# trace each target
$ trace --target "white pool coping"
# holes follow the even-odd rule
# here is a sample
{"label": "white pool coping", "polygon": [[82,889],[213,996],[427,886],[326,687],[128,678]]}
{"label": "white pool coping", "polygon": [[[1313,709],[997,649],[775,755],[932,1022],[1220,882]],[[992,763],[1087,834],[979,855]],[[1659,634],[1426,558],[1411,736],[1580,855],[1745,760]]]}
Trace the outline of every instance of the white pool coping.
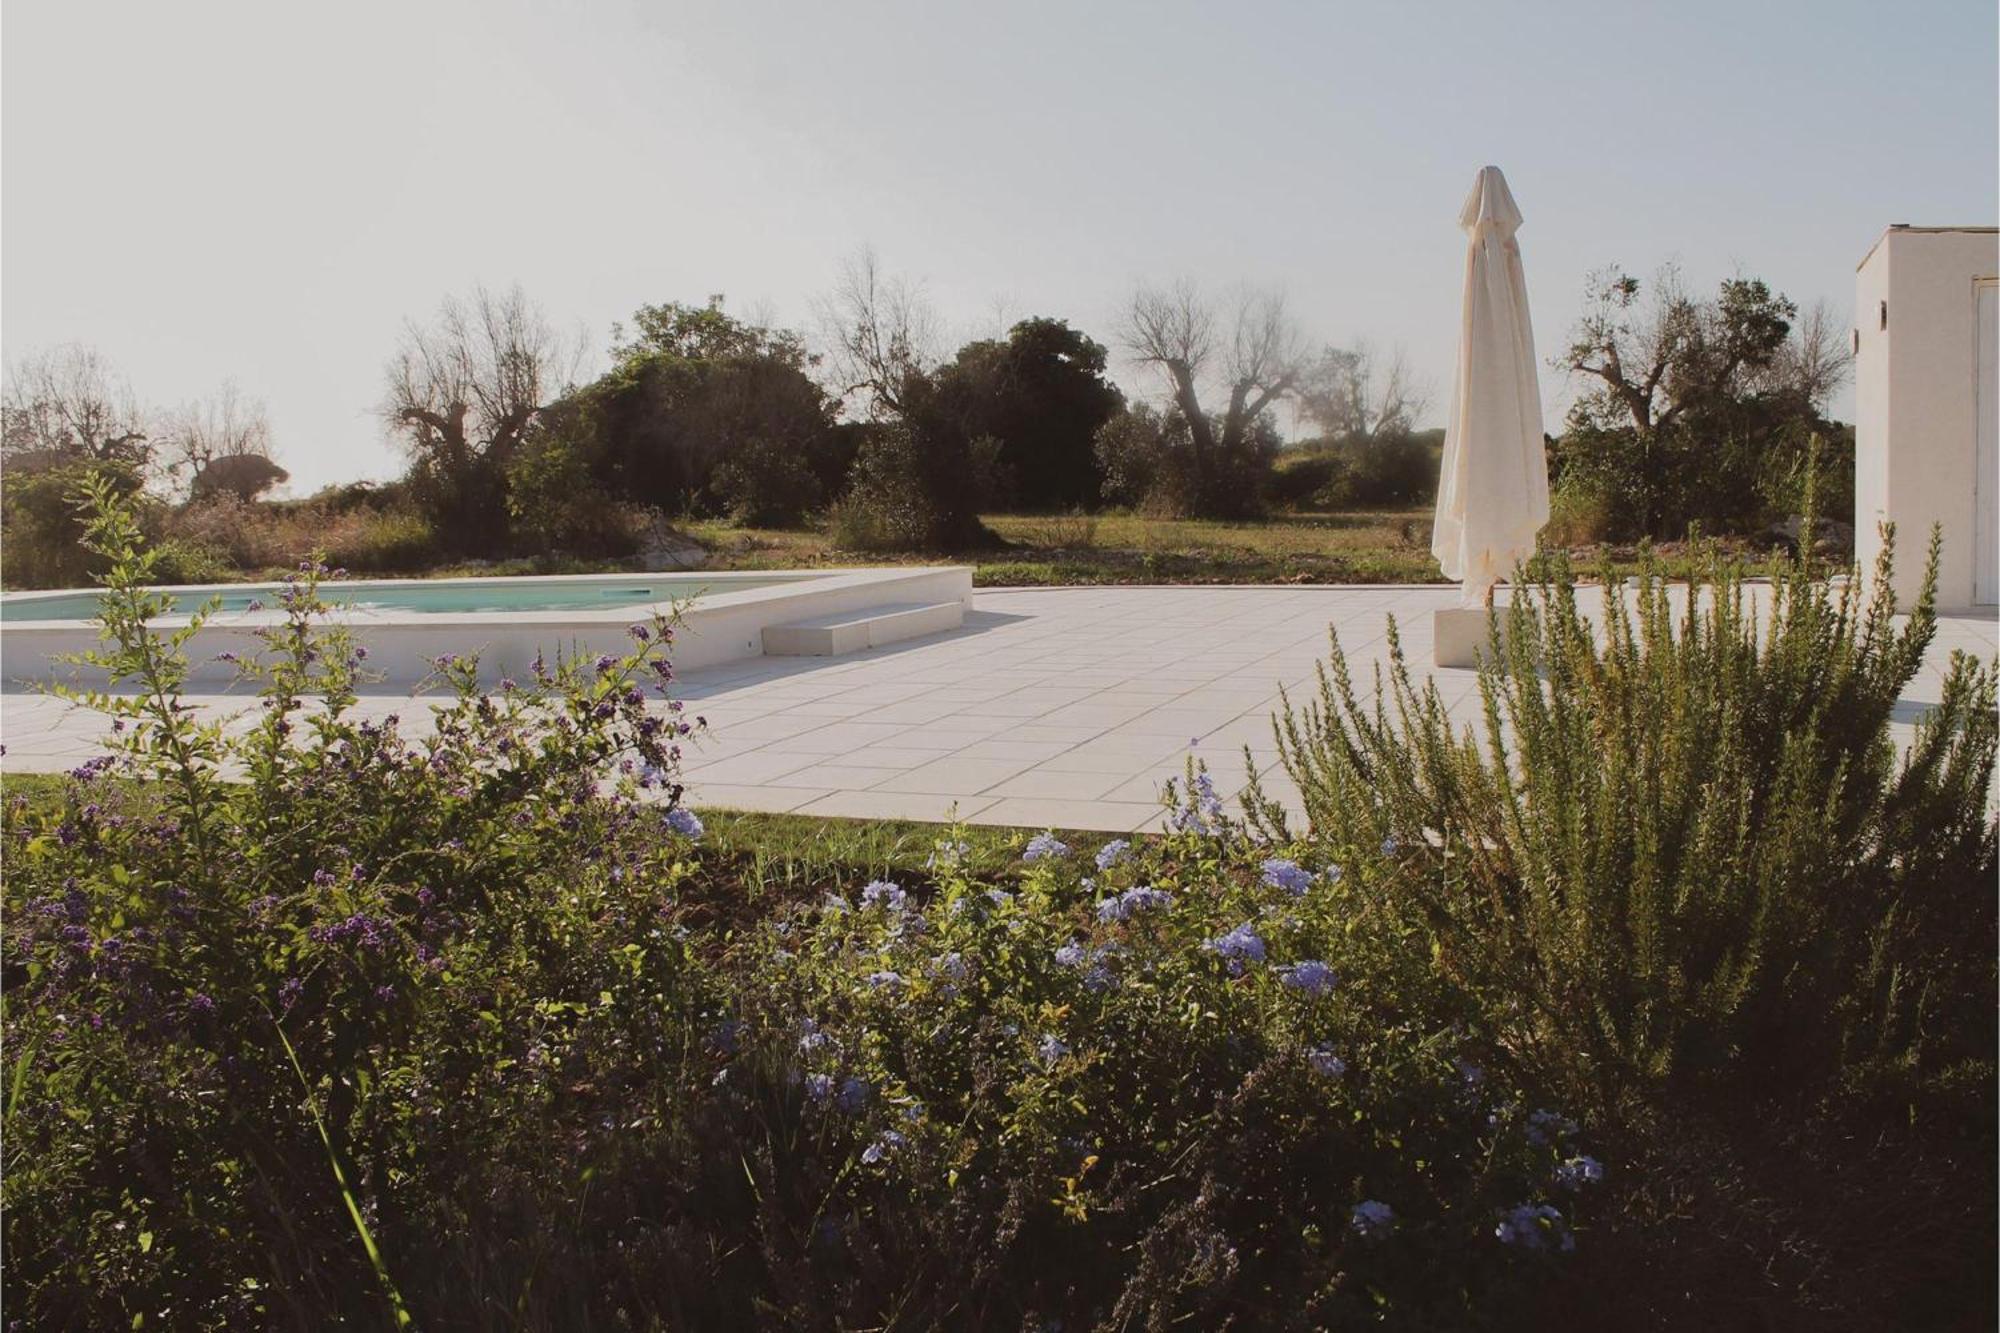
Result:
{"label": "white pool coping", "polygon": [[[679,671],[698,670],[763,655],[762,628],[812,617],[915,602],[972,604],[972,570],[970,566],[890,566],[778,571],[671,571],[545,576],[550,585],[628,584],[650,578],[706,585],[682,607],[673,658]],[[537,654],[587,656],[630,649],[627,628],[672,605],[629,603],[597,609],[424,612],[375,607],[343,607],[336,615],[369,650],[369,666],[386,686],[407,685],[427,677],[439,655],[479,653],[482,680],[525,675]],[[99,647],[98,627],[90,620],[17,621],[0,627],[0,687],[11,690],[54,679],[89,679],[56,659]],[[249,654],[261,647],[255,631],[282,622],[282,612],[268,603],[263,610],[217,613],[189,646],[191,687],[227,686],[237,674],[222,653]],[[334,602],[345,592],[389,586],[418,586],[428,589],[493,584],[492,579],[330,581],[322,594]],[[192,597],[222,591],[275,601],[284,583],[161,586],[163,592]],[[3,600],[10,607],[92,592],[90,588],[8,593]],[[151,622],[163,631],[184,628],[191,617],[176,613]],[[764,583],[730,592],[730,583]]]}

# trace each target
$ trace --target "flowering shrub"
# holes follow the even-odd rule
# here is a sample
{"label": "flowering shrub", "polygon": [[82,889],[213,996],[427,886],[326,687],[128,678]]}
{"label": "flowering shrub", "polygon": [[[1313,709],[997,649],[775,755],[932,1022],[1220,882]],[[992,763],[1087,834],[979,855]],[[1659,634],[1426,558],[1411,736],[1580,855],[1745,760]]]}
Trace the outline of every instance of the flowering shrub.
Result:
{"label": "flowering shrub", "polygon": [[196,722],[180,698],[186,637],[153,631],[152,564],[119,506],[102,496],[92,536],[110,565],[100,665],[130,692],[91,696],[121,727],[113,756],[80,767],[55,800],[6,807],[6,1304],[34,1327],[450,1326],[581,1327],[936,1326],[1321,1327],[1366,1319],[1460,1327],[1505,1316],[1508,1294],[1562,1272],[1567,1239],[1589,1250],[1590,1186],[1603,1174],[1573,1124],[1503,1078],[1467,1079],[1464,1069],[1492,1057],[1486,1023],[1369,902],[1394,865],[1376,850],[1327,866],[1315,850],[1258,847],[1195,785],[1197,815],[1169,840],[1073,849],[1045,834],[1004,882],[974,882],[964,836],[940,838],[922,882],[877,881],[750,919],[713,889],[699,819],[679,805],[678,746],[692,725],[665,699],[670,623],[636,626],[628,655],[555,665],[483,697],[470,662],[439,662],[448,691],[428,737],[354,715],[362,652],[323,618],[322,570],[302,568],[247,672],[261,689],[246,730]]}
{"label": "flowering shrub", "polygon": [[[769,1117],[770,1148],[817,1221],[765,1229],[798,1237],[793,1263],[808,1265],[816,1249],[909,1276],[895,1306],[914,1325],[1019,1326],[1024,1314],[1153,1327],[1187,1318],[1207,1327],[1253,1308],[1264,1326],[1320,1327],[1388,1310],[1458,1326],[1481,1317],[1467,1302],[1531,1271],[1494,1230],[1524,1210],[1575,1206],[1574,1134],[1550,1137],[1493,1087],[1468,1088],[1457,1061],[1478,1048],[1474,1025],[1419,957],[1386,949],[1370,929],[1361,884],[1380,869],[1357,863],[1346,876],[1312,875],[1304,893],[1269,882],[1260,852],[1218,811],[1161,846],[1051,852],[1049,834],[1030,840],[1014,892],[972,882],[946,860],[926,901],[894,884],[803,906],[764,925],[760,967],[738,994],[744,1041],[717,1076],[739,1122]],[[1455,1276],[1443,1290],[1428,1279],[1441,1265]]]}

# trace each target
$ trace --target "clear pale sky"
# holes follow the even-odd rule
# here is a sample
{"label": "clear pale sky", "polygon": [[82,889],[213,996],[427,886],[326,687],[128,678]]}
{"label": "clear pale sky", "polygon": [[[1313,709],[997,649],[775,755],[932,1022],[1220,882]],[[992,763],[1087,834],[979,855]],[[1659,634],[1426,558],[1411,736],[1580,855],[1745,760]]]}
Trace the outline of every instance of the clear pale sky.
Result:
{"label": "clear pale sky", "polygon": [[[1454,217],[1479,165],[1502,165],[1527,219],[1521,235],[1541,355],[1559,350],[1588,270],[1614,261],[1643,274],[1673,257],[1702,288],[1740,271],[1848,313],[1855,265],[1886,223],[1993,224],[1996,213],[1996,18],[1993,0],[1621,3],[854,3],[364,0],[328,5],[177,0],[6,0],[0,42],[0,351],[83,339],[116,360],[145,399],[163,406],[210,392],[227,376],[267,403],[293,492],[399,467],[373,411],[401,322],[474,283],[521,283],[560,324],[584,326],[601,359],[609,324],[641,303],[721,294],[800,326],[846,254],[869,242],[888,269],[918,278],[958,333],[990,332],[996,316],[1060,315],[1107,343],[1134,284],[1186,275],[1211,284],[1281,284],[1316,338],[1404,347],[1441,402],[1451,374],[1464,243]],[[1552,425],[1567,397],[1561,375],[1544,374]]]}

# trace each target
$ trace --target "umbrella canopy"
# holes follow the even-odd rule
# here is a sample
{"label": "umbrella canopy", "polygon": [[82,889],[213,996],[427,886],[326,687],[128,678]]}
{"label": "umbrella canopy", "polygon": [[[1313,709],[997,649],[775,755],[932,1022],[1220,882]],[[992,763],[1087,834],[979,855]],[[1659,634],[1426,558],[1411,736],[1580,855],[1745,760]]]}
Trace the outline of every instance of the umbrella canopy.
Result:
{"label": "umbrella canopy", "polygon": [[1499,168],[1483,166],[1461,212],[1460,225],[1469,235],[1459,352],[1441,466],[1432,549],[1447,577],[1463,581],[1465,604],[1472,605],[1535,550],[1536,535],[1550,514],[1541,404],[1523,268],[1515,233],[1523,219]]}

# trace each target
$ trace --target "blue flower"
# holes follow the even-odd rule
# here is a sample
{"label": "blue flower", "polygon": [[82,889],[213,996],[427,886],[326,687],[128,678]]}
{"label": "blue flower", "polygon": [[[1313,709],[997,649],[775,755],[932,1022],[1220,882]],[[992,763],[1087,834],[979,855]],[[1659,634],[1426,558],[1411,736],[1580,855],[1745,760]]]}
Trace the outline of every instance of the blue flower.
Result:
{"label": "blue flower", "polygon": [[1333,989],[1337,982],[1337,976],[1331,967],[1321,960],[1306,960],[1280,969],[1279,973],[1284,984],[1302,991],[1315,998],[1325,995]]}
{"label": "blue flower", "polygon": [[832,1076],[824,1073],[813,1073],[806,1076],[805,1089],[809,1099],[816,1103],[824,1103],[833,1095],[834,1083]]}
{"label": "blue flower", "polygon": [[998,889],[988,889],[985,895],[990,904],[996,909],[1004,907],[1014,901],[1014,896],[1009,892]]}
{"label": "blue flower", "polygon": [[1233,961],[1263,962],[1266,955],[1265,945],[1250,922],[1245,922],[1223,935],[1206,941],[1203,947],[1208,950]]}
{"label": "blue flower", "polygon": [[870,1165],[878,1164],[895,1155],[908,1142],[902,1134],[894,1130],[884,1130],[864,1151],[860,1157],[863,1162]]}
{"label": "blue flower", "polygon": [[1045,1065],[1052,1065],[1070,1053],[1070,1048],[1057,1037],[1051,1034],[1043,1037],[1037,1048],[1040,1057]]}
{"label": "blue flower", "polygon": [[854,1076],[850,1076],[842,1082],[835,1100],[838,1109],[847,1114],[858,1114],[865,1109],[870,1095],[870,1087],[864,1080]]}
{"label": "blue flower", "polygon": [[907,898],[906,892],[894,882],[877,880],[866,885],[861,892],[860,901],[864,907],[880,906],[891,912],[899,912],[904,908]]}
{"label": "blue flower", "polygon": [[1115,896],[1101,901],[1097,908],[1098,919],[1102,922],[1127,921],[1136,913],[1170,907],[1174,900],[1172,893],[1149,886],[1135,886]]}
{"label": "blue flower", "polygon": [[941,955],[933,960],[933,966],[938,973],[953,982],[964,980],[969,970],[961,953],[954,951]]}
{"label": "blue flower", "polygon": [[1169,828],[1177,832],[1188,832],[1203,836],[1221,831],[1224,812],[1223,803],[1209,774],[1204,770],[1197,773],[1180,804],[1171,809],[1168,815]]}
{"label": "blue flower", "polygon": [[1130,852],[1130,842],[1122,839],[1115,839],[1103,845],[1095,855],[1095,863],[1100,871],[1105,871],[1127,858]]}
{"label": "blue flower", "polygon": [[869,974],[864,978],[871,988],[896,990],[904,986],[904,979],[899,973],[892,970],[880,970]]}
{"label": "blue flower", "polygon": [[676,806],[668,811],[665,817],[666,824],[673,831],[691,839],[699,839],[705,831],[702,822],[694,812],[686,807]]}
{"label": "blue flower", "polygon": [[1269,858],[1262,863],[1262,879],[1266,885],[1283,890],[1295,896],[1302,896],[1314,881],[1314,875],[1289,859],[1279,858]]}
{"label": "blue flower", "polygon": [[926,868],[935,870],[951,868],[960,865],[971,850],[970,844],[961,840],[940,839],[935,845],[932,853],[927,859]]}
{"label": "blue flower", "polygon": [[1311,1048],[1306,1052],[1307,1061],[1315,1073],[1328,1078],[1338,1078],[1346,1072],[1346,1062],[1334,1052],[1331,1047],[1322,1045]]}
{"label": "blue flower", "polygon": [[1380,846],[1381,854],[1385,857],[1392,857],[1397,854],[1401,846],[1399,839],[1392,834],[1384,838]]}
{"label": "blue flower", "polygon": [[1088,953],[1082,944],[1075,940],[1071,940],[1056,950],[1054,954],[1055,961],[1060,965],[1066,967],[1080,967],[1087,961]]}
{"label": "blue flower", "polygon": [[1395,1221],[1393,1210],[1388,1204],[1374,1200],[1368,1200],[1355,1205],[1351,1211],[1351,1227],[1364,1238],[1379,1238],[1387,1235],[1394,1229]]}
{"label": "blue flower", "polygon": [[1047,858],[1059,858],[1068,854],[1071,849],[1050,831],[1036,835],[1027,845],[1023,857],[1023,861],[1031,863]]}
{"label": "blue flower", "polygon": [[1463,1058],[1454,1058],[1454,1066],[1464,1084],[1469,1088],[1475,1088],[1483,1084],[1485,1076],[1481,1067]]}
{"label": "blue flower", "polygon": [[1598,1160],[1588,1155],[1579,1155],[1558,1165],[1555,1172],[1557,1182],[1570,1190],[1579,1189],[1586,1184],[1601,1183],[1605,1170]]}
{"label": "blue flower", "polygon": [[1533,1250],[1555,1248],[1565,1252],[1575,1250],[1575,1239],[1558,1209],[1546,1204],[1536,1205],[1523,1203],[1505,1213],[1495,1228],[1495,1235],[1503,1243]]}

